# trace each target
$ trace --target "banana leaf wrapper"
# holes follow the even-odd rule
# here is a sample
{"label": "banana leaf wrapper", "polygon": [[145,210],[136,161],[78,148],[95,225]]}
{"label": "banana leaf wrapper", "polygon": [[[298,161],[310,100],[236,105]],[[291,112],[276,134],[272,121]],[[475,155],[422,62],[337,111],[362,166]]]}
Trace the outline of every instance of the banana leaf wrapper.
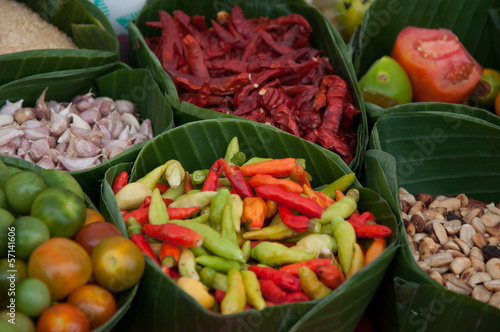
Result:
{"label": "banana leaf wrapper", "polygon": [[[249,310],[237,314],[224,316],[207,311],[175,284],[151,259],[147,257],[147,267],[132,307],[119,326],[130,331],[185,331],[189,330],[222,331],[250,330],[255,331],[306,331],[312,329],[320,331],[353,331],[384,275],[397,248],[398,238],[395,216],[387,201],[374,191],[360,186],[357,179],[354,184],[361,192],[360,210],[368,210],[375,214],[379,222],[392,228],[394,232],[388,240],[388,249],[371,265],[359,272],[324,299],[313,301],[269,307],[261,311]],[[209,167],[218,158],[224,155],[228,143],[234,136],[238,137],[240,148],[249,158],[253,156],[279,158],[292,156],[306,159],[306,168],[313,178],[312,185],[319,186],[330,183],[341,175],[351,172],[350,168],[336,155],[327,155],[315,145],[270,126],[238,119],[216,119],[193,122],[179,126],[149,141],[141,151],[132,167],[130,163],[112,166],[107,172],[101,188],[102,192],[100,206],[103,212],[125,232],[125,227],[111,188],[114,179],[124,170],[131,174],[130,181],[136,180],[157,166],[171,159],[177,159],[188,172]]]}
{"label": "banana leaf wrapper", "polygon": [[145,26],[147,21],[159,21],[158,9],[162,9],[170,13],[176,10],[182,10],[190,16],[197,14],[205,17],[207,24],[216,17],[217,12],[224,10],[230,13],[234,6],[238,5],[242,8],[247,18],[264,16],[272,18],[293,13],[298,13],[305,17],[312,27],[311,42],[313,47],[324,50],[335,70],[335,74],[343,78],[350,87],[357,107],[361,112],[354,123],[358,139],[354,158],[349,166],[355,171],[361,165],[368,138],[365,110],[354,69],[350,61],[350,54],[344,42],[335,28],[317,9],[300,0],[294,0],[248,1],[244,2],[230,0],[224,1],[208,2],[199,0],[187,2],[177,0],[173,1],[162,0],[158,1],[148,1],[135,20],[129,24],[129,60],[132,66],[143,67],[150,69],[158,83],[168,96],[167,98],[174,110],[175,122],[180,124],[203,119],[240,118],[236,116],[198,107],[190,103],[180,101],[174,84],[172,80],[162,67],[158,59],[146,44],[145,37],[159,36],[160,29]]}
{"label": "banana leaf wrapper", "polygon": [[365,159],[366,170],[371,170],[375,166],[383,172],[386,181],[376,181],[366,172],[372,188],[381,194],[391,192],[393,197],[390,201],[399,222],[401,245],[380,286],[369,307],[368,312],[377,328],[384,331],[408,331],[443,330],[481,331],[485,329],[495,329],[500,319],[500,309],[446,289],[431,278],[416,264],[401,218],[398,188],[403,187],[411,193],[427,192],[434,196],[441,194],[453,196],[464,193],[468,196],[488,203],[500,201],[500,191],[496,179],[500,178],[500,152],[499,147],[500,127],[488,121],[469,115],[449,112],[444,114],[437,104],[438,111],[425,111],[411,114],[411,110],[419,105],[409,105],[399,107],[401,112],[390,112],[381,116],[375,124],[370,145],[375,150],[368,150]]}
{"label": "banana leaf wrapper", "polygon": [[[113,99],[123,99],[131,101],[137,106],[140,119],[150,119],[152,123],[154,136],[174,127],[172,110],[149,72],[144,69],[133,69],[122,63],[112,63],[106,65],[85,69],[68,70],[35,75],[14,81],[0,87],[0,105],[4,104],[6,100],[14,101],[24,99],[23,106],[33,106],[44,89],[48,88],[46,95],[46,101],[53,100],[60,102],[69,101],[76,95],[91,91],[97,96],[107,96]],[[145,141],[133,146],[105,162],[86,170],[70,172],[80,184],[89,197],[97,204],[99,200],[101,182],[107,169],[111,166],[121,163],[134,161]],[[23,162],[32,163],[12,157],[0,156],[0,160],[12,164]],[[36,169],[41,167],[32,164]]]}
{"label": "banana leaf wrapper", "polygon": [[0,86],[9,82],[32,75],[55,71],[94,67],[114,62],[119,60],[119,46],[117,37],[110,23],[106,17],[97,7],[87,0],[20,0],[45,20],[54,25],[71,37],[79,49],[52,49],[32,50],[0,55]]}

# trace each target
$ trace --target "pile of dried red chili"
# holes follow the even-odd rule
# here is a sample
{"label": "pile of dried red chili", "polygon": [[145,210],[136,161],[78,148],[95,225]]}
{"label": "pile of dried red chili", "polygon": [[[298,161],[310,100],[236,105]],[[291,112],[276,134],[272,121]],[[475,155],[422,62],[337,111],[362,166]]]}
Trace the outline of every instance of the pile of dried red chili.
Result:
{"label": "pile of dried red chili", "polygon": [[162,36],[145,39],[177,86],[180,99],[201,107],[247,118],[257,122],[269,124],[338,153],[347,164],[352,161],[356,145],[356,131],[353,125],[353,118],[360,112],[354,105],[352,94],[346,82],[335,74],[328,58],[322,55],[323,51],[313,48],[310,43],[311,27],[305,18],[295,13],[273,19],[263,17],[246,19],[241,7],[234,7],[231,13],[220,12],[208,28],[204,17],[197,15],[191,17],[179,10],[173,12],[173,17],[165,11],[159,10],[160,22],[146,22],[149,26],[161,28]]}

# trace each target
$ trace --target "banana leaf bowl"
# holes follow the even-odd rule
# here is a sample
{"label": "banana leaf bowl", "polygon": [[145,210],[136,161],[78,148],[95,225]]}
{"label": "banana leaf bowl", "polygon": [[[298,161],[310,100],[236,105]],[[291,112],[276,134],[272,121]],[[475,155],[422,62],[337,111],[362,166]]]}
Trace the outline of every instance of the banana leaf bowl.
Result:
{"label": "banana leaf bowl", "polygon": [[500,201],[500,187],[498,186],[500,158],[500,126],[487,120],[472,115],[450,112],[442,112],[440,103],[435,105],[435,111],[429,104],[426,111],[410,112],[416,105],[407,104],[381,115],[375,123],[365,161],[368,169],[378,167],[384,175],[386,182],[373,182],[373,177],[368,179],[378,192],[393,196],[389,201],[398,217],[401,237],[401,248],[396,255],[368,310],[377,328],[384,331],[464,330],[471,331],[481,331],[487,329],[496,329],[500,316],[500,309],[467,296],[459,294],[445,288],[432,278],[417,265],[402,221],[398,190],[401,186],[413,194],[428,193],[433,196],[444,195],[455,197],[463,192],[467,197],[488,203]]}
{"label": "banana leaf bowl", "polygon": [[[128,311],[137,292],[139,284],[137,284],[130,288],[117,294],[115,298],[117,307],[116,313],[103,324],[97,328],[91,330],[94,332],[102,332],[111,331],[113,328]],[[16,159],[11,163],[5,163],[6,166],[16,168],[22,170],[31,170],[37,172],[41,170],[41,168],[30,162],[20,159]],[[83,193],[86,206],[95,210],[98,210],[84,190]],[[71,181],[56,175],[58,173],[53,173],[49,176],[54,180],[57,179],[63,181],[69,185],[72,185]],[[74,187],[75,191],[80,188]],[[125,232],[124,236],[126,236]]]}
{"label": "banana leaf bowl", "polygon": [[[353,185],[360,190],[360,211],[371,211],[381,223],[390,227],[394,232],[388,240],[388,247],[378,259],[347,281],[325,298],[320,300],[268,307],[261,311],[252,309],[236,314],[223,316],[206,310],[182,290],[148,257],[146,271],[141,281],[137,296],[131,309],[117,327],[131,331],[192,331],[196,330],[211,331],[233,331],[248,329],[254,331],[305,331],[309,330],[352,331],[362,316],[397,248],[398,236],[395,216],[386,200],[370,189],[361,187],[357,179]],[[239,119],[213,119],[187,123],[164,133],[148,142],[142,149],[133,165],[129,163],[113,166],[107,171],[102,185],[100,206],[104,214],[124,231],[125,226],[111,187],[116,177],[125,170],[130,173],[130,181],[134,181],[157,166],[176,158],[188,172],[209,167],[215,160],[224,155],[228,144],[233,137],[238,137],[240,149],[249,158],[256,156],[276,158],[293,157],[306,159],[306,170],[312,175],[312,187],[330,183],[338,177],[353,171],[338,157],[326,155],[314,144],[270,126]]]}
{"label": "banana leaf bowl", "polygon": [[78,49],[47,49],[31,50],[0,55],[0,86],[18,79],[33,75],[55,71],[94,67],[119,61],[119,49],[117,37],[110,23],[106,17],[97,7],[87,0],[19,0],[46,21],[52,24],[72,38]]}
{"label": "banana leaf bowl", "polygon": [[[125,64],[117,62],[85,69],[75,69],[39,74],[13,81],[0,87],[0,104],[4,105],[7,100],[13,102],[23,99],[23,106],[34,106],[36,101],[42,92],[47,88],[45,101],[53,100],[60,102],[69,102],[74,96],[88,93],[90,91],[97,96],[107,96],[113,99],[124,99],[132,102],[136,105],[140,119],[151,119],[154,135],[158,135],[164,131],[173,128],[173,115],[170,107],[149,72],[144,69],[132,69]],[[101,182],[107,169],[112,165],[134,160],[144,143],[144,142],[132,146],[124,151],[104,162],[89,169],[69,172],[78,181],[91,200],[97,204],[99,200]],[[31,163],[15,157],[0,156],[0,160],[7,164],[19,165],[23,162]],[[41,169],[35,165],[35,169]]]}
{"label": "banana leaf bowl", "polygon": [[362,161],[367,142],[367,134],[365,111],[355,74],[346,45],[332,24],[315,8],[301,0],[244,1],[236,1],[230,0],[210,2],[204,1],[162,1],[148,1],[134,21],[129,24],[129,60],[132,66],[143,67],[150,69],[173,107],[176,124],[181,124],[193,121],[205,119],[233,117],[239,117],[234,115],[198,107],[185,101],[180,101],[178,93],[172,80],[163,68],[159,60],[146,43],[146,39],[160,35],[160,29],[147,26],[146,21],[159,21],[159,8],[171,14],[176,10],[181,10],[191,16],[197,14],[205,17],[206,24],[210,25],[210,19],[215,19],[218,12],[223,11],[230,12],[234,6],[241,6],[246,18],[268,17],[273,18],[293,13],[297,13],[303,16],[309,23],[312,29],[311,40],[312,47],[322,50],[332,65],[336,74],[345,80],[352,93],[354,100],[354,106],[362,112],[355,118],[353,130],[357,135],[356,149],[353,153],[354,159],[348,162],[352,170],[356,170]]}

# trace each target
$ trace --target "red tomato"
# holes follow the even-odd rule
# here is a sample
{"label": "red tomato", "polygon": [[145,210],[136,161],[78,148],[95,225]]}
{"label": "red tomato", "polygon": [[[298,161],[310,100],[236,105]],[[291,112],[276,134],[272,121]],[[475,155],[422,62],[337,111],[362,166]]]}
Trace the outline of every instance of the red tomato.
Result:
{"label": "red tomato", "polygon": [[83,247],[87,252],[90,255],[95,246],[101,241],[106,238],[112,236],[121,236],[121,233],[117,227],[112,224],[104,221],[97,221],[88,224],[81,228],[76,235],[75,241]]}
{"label": "red tomato", "polygon": [[89,323],[83,312],[72,305],[65,303],[58,303],[44,310],[37,321],[36,330],[38,332],[49,332],[64,331],[83,332],[87,332],[91,329]]}
{"label": "red tomato", "polygon": [[94,329],[106,323],[117,311],[117,304],[112,294],[107,290],[97,285],[87,284],[73,291],[67,298],[67,302],[81,310],[85,314],[89,321],[91,329]]}
{"label": "red tomato", "polygon": [[392,50],[392,55],[406,71],[410,78],[413,89],[414,102],[440,102],[461,103],[470,95],[480,79],[483,69],[475,59],[471,56],[453,33],[446,29],[429,29],[409,26],[403,29],[399,34]]}

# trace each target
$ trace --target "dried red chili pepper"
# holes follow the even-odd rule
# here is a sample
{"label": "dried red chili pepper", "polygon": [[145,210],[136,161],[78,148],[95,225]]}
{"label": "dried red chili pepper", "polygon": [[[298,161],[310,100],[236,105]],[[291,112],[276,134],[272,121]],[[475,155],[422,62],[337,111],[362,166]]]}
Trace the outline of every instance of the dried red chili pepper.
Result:
{"label": "dried red chili pepper", "polygon": [[204,58],[203,53],[201,47],[197,41],[192,36],[188,34],[182,40],[185,46],[186,46],[188,62],[191,72],[191,74],[201,78],[206,79],[210,78],[208,70],[204,62]]}

